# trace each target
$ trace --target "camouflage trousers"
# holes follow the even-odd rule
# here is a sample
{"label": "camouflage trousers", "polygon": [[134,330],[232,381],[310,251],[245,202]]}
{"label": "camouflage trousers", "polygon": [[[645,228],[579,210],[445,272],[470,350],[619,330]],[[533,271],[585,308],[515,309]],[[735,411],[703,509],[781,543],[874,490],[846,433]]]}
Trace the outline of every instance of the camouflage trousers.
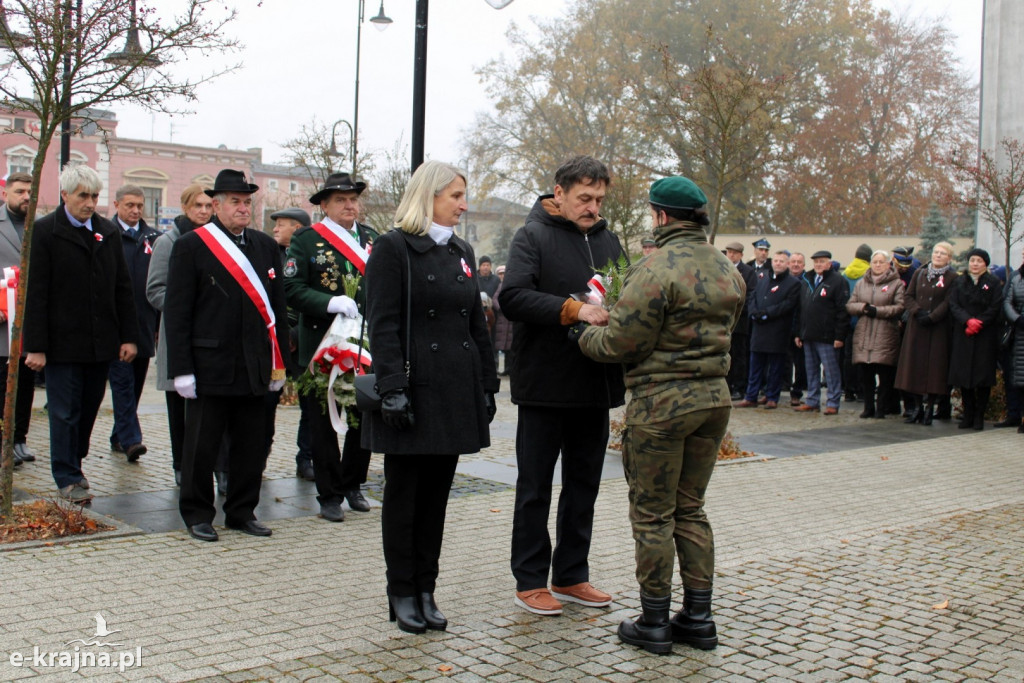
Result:
{"label": "camouflage trousers", "polygon": [[719,407],[686,413],[671,421],[645,425],[629,425],[623,437],[623,465],[629,489],[630,517],[635,544],[636,574],[642,593],[658,597],[671,594],[674,556],[678,556],[683,585],[690,588],[711,588],[714,570],[714,542],[712,529],[704,510],[705,494],[729,420],[731,407]]}

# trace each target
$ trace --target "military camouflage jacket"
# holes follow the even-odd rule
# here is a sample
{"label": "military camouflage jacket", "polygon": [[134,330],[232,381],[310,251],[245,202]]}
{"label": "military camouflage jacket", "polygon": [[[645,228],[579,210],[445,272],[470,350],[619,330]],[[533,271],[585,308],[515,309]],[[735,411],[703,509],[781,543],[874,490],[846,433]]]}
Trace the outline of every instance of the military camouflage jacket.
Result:
{"label": "military camouflage jacket", "polygon": [[628,363],[625,381],[633,396],[626,415],[628,424],[665,421],[678,414],[701,409],[732,405],[726,379],[729,370],[731,333],[745,302],[745,284],[734,266],[718,249],[708,243],[703,228],[693,223],[678,221],[654,229],[659,249],[630,267],[606,328],[590,326],[578,340],[583,353],[598,361]]}

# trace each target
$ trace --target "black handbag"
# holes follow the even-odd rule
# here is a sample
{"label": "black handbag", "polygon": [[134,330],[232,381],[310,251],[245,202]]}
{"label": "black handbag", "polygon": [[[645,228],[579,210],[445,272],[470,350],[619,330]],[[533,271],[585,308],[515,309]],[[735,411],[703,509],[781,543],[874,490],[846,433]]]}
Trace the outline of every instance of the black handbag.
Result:
{"label": "black handbag", "polygon": [[1005,320],[1000,339],[1000,349],[1004,351],[1008,350],[1013,346],[1014,342],[1015,327],[1014,323]]}
{"label": "black handbag", "polygon": [[[382,400],[377,388],[375,372],[361,375],[356,375],[353,382],[357,410],[364,412],[380,411]],[[402,242],[406,249],[406,263],[407,267],[406,280],[406,342],[403,350],[405,373],[408,380],[410,373],[409,351],[410,345],[411,317],[411,264],[409,260],[408,248],[403,238]],[[360,351],[356,366],[360,368],[363,334],[361,329],[359,346]]]}

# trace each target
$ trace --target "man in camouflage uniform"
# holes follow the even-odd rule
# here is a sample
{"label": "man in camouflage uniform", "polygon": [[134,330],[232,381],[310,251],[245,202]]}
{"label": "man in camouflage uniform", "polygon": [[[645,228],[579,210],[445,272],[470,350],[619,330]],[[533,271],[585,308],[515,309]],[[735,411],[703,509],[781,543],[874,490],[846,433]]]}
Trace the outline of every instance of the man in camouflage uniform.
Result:
{"label": "man in camouflage uniform", "polygon": [[[337,313],[353,316],[358,314],[356,303],[345,295],[345,277],[359,277],[366,264],[356,264],[343,254],[343,248],[334,245],[338,238],[331,230],[349,235],[353,242],[364,248],[377,237],[377,232],[355,221],[360,211],[359,196],[367,184],[353,180],[347,172],[330,175],[322,188],[310,198],[310,203],[320,206],[325,215],[322,221],[311,227],[303,227],[293,232],[284,269],[287,305],[299,312],[298,361],[301,368],[307,367]],[[338,440],[320,396],[300,396],[304,410],[309,416],[314,468],[321,517],[334,522],[344,521],[343,500],[347,499],[350,509],[367,512],[370,508],[359,488],[365,482],[371,453],[360,445],[360,430],[350,423],[345,438],[343,453],[339,452]]]}
{"label": "man in camouflage uniform", "polygon": [[[658,250],[630,268],[606,327],[588,327],[578,341],[583,352],[594,360],[627,364],[626,383],[632,394],[626,413],[626,430],[623,436],[623,464],[629,488],[630,513],[643,614],[637,621],[623,621],[618,630],[620,640],[659,654],[670,653],[673,641],[709,650],[718,644],[710,609],[714,559],[713,533],[703,508],[705,494],[729,420],[731,404],[728,382],[730,335],[745,302],[745,284],[732,263],[707,241],[702,226],[708,224],[705,195],[690,179],[669,176],[652,184],[649,197]],[[673,556],[678,555],[684,588],[683,609],[670,620]]]}

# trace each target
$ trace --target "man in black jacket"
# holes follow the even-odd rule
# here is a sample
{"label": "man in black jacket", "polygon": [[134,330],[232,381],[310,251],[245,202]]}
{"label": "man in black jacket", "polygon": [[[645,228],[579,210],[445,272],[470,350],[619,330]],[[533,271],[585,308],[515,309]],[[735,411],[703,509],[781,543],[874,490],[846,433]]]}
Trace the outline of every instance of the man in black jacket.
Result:
{"label": "man in black jacket", "polygon": [[823,367],[827,384],[827,395],[825,415],[837,414],[843,393],[838,351],[843,347],[850,325],[849,315],[846,310],[846,303],[849,298],[849,290],[845,279],[832,268],[832,257],[830,252],[823,250],[812,253],[814,273],[811,287],[803,288],[800,315],[800,330],[794,342],[804,350],[808,389],[805,403],[795,409],[802,412],[818,412],[820,404],[821,374]]}
{"label": "man in black jacket", "polygon": [[[605,165],[589,156],[577,156],[556,170],[554,194],[539,197],[524,225],[513,237],[499,300],[503,313],[514,322],[513,345],[517,361],[511,372],[511,400],[519,406],[516,447],[518,471],[510,564],[518,586],[514,603],[536,614],[561,615],[559,598],[600,608],[611,603],[611,596],[590,586],[588,561],[594,511],[609,433],[608,408],[623,404],[624,388],[621,366],[588,360],[568,334],[570,326],[580,322],[606,326],[609,312],[602,306],[581,300],[595,274],[624,256],[622,246],[598,214],[611,178]],[[548,527],[553,472],[561,452],[562,487],[557,516],[557,546],[552,550]]]}
{"label": "man in black jacket", "polygon": [[80,464],[87,455],[92,428],[104,394],[110,362],[116,359],[130,363],[137,353],[138,328],[131,285],[118,228],[94,212],[102,183],[95,170],[79,164],[68,164],[60,174],[61,203],[55,211],[36,222],[33,229],[24,332],[25,363],[36,372],[46,367],[46,387],[50,429],[51,470],[62,498],[82,504],[93,498]]}
{"label": "man in black jacket", "polygon": [[[743,398],[746,391],[749,375],[750,323],[747,302],[744,306],[731,335],[730,358],[731,366],[727,377],[732,400],[739,400]],[[735,266],[745,284],[748,295],[754,292],[758,279],[753,267],[742,260],[744,248],[740,242],[731,242],[725,246],[723,253]]]}
{"label": "man in black jacket", "polygon": [[154,355],[158,314],[146,297],[146,286],[153,243],[161,234],[146,224],[142,217],[145,203],[144,191],[136,185],[125,185],[117,190],[114,203],[116,214],[111,221],[121,230],[121,241],[131,280],[139,329],[138,352],[131,363],[118,360],[112,361],[109,371],[109,379],[114,416],[114,423],[110,437],[112,451],[124,453],[129,462],[134,462],[148,450],[143,443],[137,411],[151,359]]}
{"label": "man in black jacket", "polygon": [[211,224],[193,230],[175,240],[170,259],[164,312],[168,349],[168,375],[174,378],[174,389],[186,400],[185,433],[179,508],[190,535],[201,541],[217,541],[218,535],[211,525],[215,515],[212,472],[225,432],[228,436],[230,483],[224,504],[226,526],[254,536],[270,536],[271,530],[256,520],[254,511],[259,501],[262,473],[266,458],[264,394],[281,389],[285,380],[284,354],[288,349],[288,325],[280,255],[276,242],[262,231],[247,229],[252,216],[252,195],[259,187],[247,182],[242,171],[224,170],[219,173],[213,189],[204,191],[212,197],[215,217]]}
{"label": "man in black jacket", "polygon": [[794,314],[801,297],[801,284],[789,273],[789,258],[785,251],[777,251],[772,258],[772,274],[767,278],[757,280],[754,290],[748,293],[746,303],[752,326],[750,346],[751,353],[750,376],[744,399],[736,407],[756,407],[759,390],[765,386],[766,409],[777,409],[781,392],[789,345],[793,338],[793,326]]}

